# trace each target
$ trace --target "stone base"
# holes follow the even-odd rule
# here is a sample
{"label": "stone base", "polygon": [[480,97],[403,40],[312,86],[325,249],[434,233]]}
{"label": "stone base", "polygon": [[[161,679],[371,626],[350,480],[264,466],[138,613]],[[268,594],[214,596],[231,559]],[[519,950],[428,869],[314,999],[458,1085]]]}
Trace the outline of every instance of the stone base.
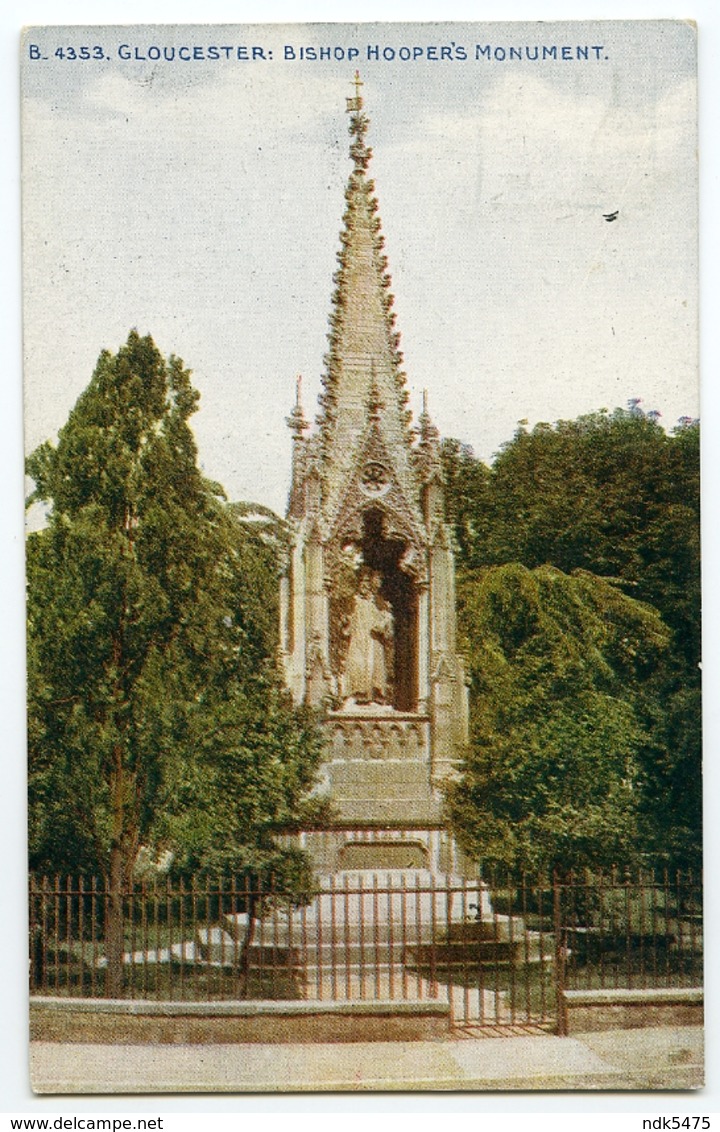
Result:
{"label": "stone base", "polygon": [[320,1042],[422,1041],[447,1038],[450,1024],[450,1009],[447,1001],[426,1000],[348,1002],[325,1002],[303,1001],[187,1003],[110,1000],[35,999],[31,1000],[30,1025],[31,1041],[115,1044],[144,1044],[311,1043]]}
{"label": "stone base", "polygon": [[660,988],[656,989],[608,989],[585,991],[565,991],[563,996],[568,1034],[586,1033],[610,1030],[655,1027],[701,1026],[703,1022],[703,992],[701,988]]}
{"label": "stone base", "polygon": [[330,798],[335,819],[339,824],[358,824],[380,826],[414,825],[420,827],[440,824],[443,799],[433,783],[431,759],[429,718],[423,714],[397,712],[390,708],[370,707],[330,713],[324,725],[327,756],[323,769],[327,794]]}
{"label": "stone base", "polygon": [[427,870],[440,878],[451,875],[477,881],[478,874],[477,865],[465,857],[450,834],[437,823],[412,823],[409,813],[406,827],[389,824],[370,829],[362,819],[354,826],[348,822],[339,828],[309,831],[288,837],[287,841],[298,843],[311,857],[315,871],[323,876],[350,870],[377,871],[380,875],[386,871]]}

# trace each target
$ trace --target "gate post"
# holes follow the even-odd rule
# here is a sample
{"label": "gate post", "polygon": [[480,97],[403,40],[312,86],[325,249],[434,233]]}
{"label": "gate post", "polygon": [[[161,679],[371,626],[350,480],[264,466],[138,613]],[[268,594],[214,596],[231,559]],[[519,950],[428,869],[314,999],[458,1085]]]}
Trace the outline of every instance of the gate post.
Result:
{"label": "gate post", "polygon": [[[446,942],[451,939],[452,912],[455,893],[451,886],[452,882],[447,872],[444,879],[445,887],[445,925],[444,934]],[[449,1023],[452,1030],[456,1024],[455,1007],[453,991],[452,974],[451,970],[446,970],[446,987],[449,1010]],[[463,877],[463,889],[466,881]]]}
{"label": "gate post", "polygon": [[556,868],[553,872],[553,910],[554,932],[554,973],[556,998],[557,1032],[559,1036],[567,1036],[568,1030],[567,1010],[564,992],[566,977],[565,965],[566,961],[566,949],[563,943],[562,932],[561,885]]}

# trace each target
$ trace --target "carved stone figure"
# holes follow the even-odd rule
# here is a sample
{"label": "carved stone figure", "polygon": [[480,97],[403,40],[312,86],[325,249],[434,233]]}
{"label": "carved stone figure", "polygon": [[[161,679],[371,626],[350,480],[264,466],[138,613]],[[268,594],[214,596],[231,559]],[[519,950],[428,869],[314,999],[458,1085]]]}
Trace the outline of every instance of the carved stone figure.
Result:
{"label": "carved stone figure", "polygon": [[323,716],[333,816],[327,820],[343,828],[373,832],[413,828],[434,839],[442,817],[439,784],[452,773],[468,741],[467,691],[462,660],[457,651],[453,538],[445,516],[443,465],[439,433],[429,416],[426,398],[415,428],[411,428],[407,382],[394,323],[389,272],[374,189],[368,173],[367,119],[359,89],[350,106],[351,159],[320,409],[315,430],[306,419],[298,396],[287,421],[292,435],[292,482],[288,512],[289,556],[281,593],[281,647],[286,679],[295,701],[315,707]]}
{"label": "carved stone figure", "polygon": [[346,658],[343,684],[345,697],[351,698],[358,704],[385,703],[388,697],[388,680],[386,650],[393,638],[393,614],[379,595],[380,578],[363,573],[360,580],[348,628],[349,643]]}

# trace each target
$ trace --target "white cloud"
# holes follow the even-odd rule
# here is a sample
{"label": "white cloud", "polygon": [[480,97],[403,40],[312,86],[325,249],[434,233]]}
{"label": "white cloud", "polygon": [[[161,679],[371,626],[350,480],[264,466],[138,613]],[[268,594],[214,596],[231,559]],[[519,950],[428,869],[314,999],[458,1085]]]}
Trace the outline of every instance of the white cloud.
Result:
{"label": "white cloud", "polygon": [[[209,133],[224,142],[242,146],[249,133],[255,136],[284,138],[299,131],[317,131],[318,123],[329,117],[338,102],[338,80],[311,73],[303,75],[300,97],[298,81],[292,70],[280,68],[262,73],[247,71],[244,77],[228,67],[218,70],[215,77],[206,82],[155,82],[153,77],[164,64],[158,63],[150,74],[133,77],[126,72],[114,71],[103,75],[87,86],[83,95],[88,110],[101,109],[112,114],[138,119],[137,126],[147,135],[160,128],[168,128],[174,133],[181,129],[185,134],[206,137]],[[107,131],[107,122],[99,127]]]}
{"label": "white cloud", "polygon": [[[255,73],[223,69],[201,83],[138,82],[116,71],[89,82],[74,114],[40,99],[26,101],[26,341],[29,439],[34,444],[59,426],[88,378],[100,347],[116,348],[132,325],[152,332],[162,349],[181,354],[193,368],[204,398],[196,426],[208,474],[226,483],[230,492],[283,507],[288,469],[283,419],[296,372],[305,373],[308,409],[318,388],[348,161],[343,98],[348,91],[338,72],[288,66]],[[693,85],[677,82],[657,103],[632,101],[612,87],[556,85],[533,74],[501,73],[454,109],[438,85],[412,106],[420,122],[396,115],[397,90],[376,70],[367,85],[373,163],[411,389],[429,388],[442,431],[469,440],[486,456],[510,436],[517,418],[552,419],[642,396],[668,418],[689,411],[695,360],[694,178]],[[620,207],[618,222],[607,224],[601,214]]]}

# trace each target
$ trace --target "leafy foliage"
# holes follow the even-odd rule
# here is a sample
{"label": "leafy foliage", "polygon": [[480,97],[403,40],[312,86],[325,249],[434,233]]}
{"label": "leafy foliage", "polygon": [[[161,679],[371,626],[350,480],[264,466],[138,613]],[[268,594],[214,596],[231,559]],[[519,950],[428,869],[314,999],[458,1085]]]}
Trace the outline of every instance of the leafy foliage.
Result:
{"label": "leafy foliage", "polygon": [[463,779],[450,792],[450,808],[459,839],[475,858],[526,868],[570,867],[631,861],[636,856],[639,818],[636,791],[640,752],[648,741],[638,690],[667,648],[669,634],[655,610],[623,595],[617,588],[583,571],[569,576],[549,566],[530,571],[517,564],[487,569],[465,577],[461,590],[461,616],[467,635],[473,705],[471,747]]}
{"label": "leafy foliage", "polygon": [[470,449],[452,440],[444,444],[443,453],[448,485],[449,509],[463,564],[471,568],[517,561],[530,568],[548,563],[566,572],[582,569],[619,580],[631,595],[656,606],[675,633],[674,650],[693,668],[699,659],[699,429],[696,423],[685,424],[668,435],[651,416],[619,409],[611,414],[600,412],[550,426],[542,423],[529,432],[523,426],[498,455],[491,469],[474,458]]}
{"label": "leafy foliage", "polygon": [[244,507],[228,507],[219,488],[201,477],[189,423],[199,399],[179,358],[163,359],[151,339],[133,332],[117,355],[102,353],[91,382],[60,433],[57,447],[45,443],[27,461],[37,498],[52,504],[48,525],[28,539],[30,790],[30,846],[32,867],[61,871],[108,872],[117,884],[130,878],[140,845],[172,848],[178,867],[279,873],[305,889],[309,881],[303,858],[278,846],[275,833],[301,820],[320,754],[312,719],[291,707],[275,670],[277,565],[281,523],[249,521]]}
{"label": "leafy foliage", "polygon": [[[599,658],[622,680],[613,690],[614,706],[583,698],[574,701],[575,751],[596,751],[600,783],[614,743],[618,753],[633,751],[632,823],[636,846],[674,866],[697,865],[700,853],[701,799],[700,704],[699,428],[687,420],[670,435],[635,407],[527,429],[522,426],[488,469],[457,441],[445,442],[443,452],[448,488],[448,506],[468,587],[479,586],[476,602],[466,599],[463,613],[474,674],[473,709],[476,720],[489,710],[493,692],[487,681],[498,680],[494,693],[504,700],[510,678],[518,712],[528,711],[527,726],[536,728],[532,749],[554,750],[570,721],[566,703],[561,724],[554,713],[553,676],[545,715],[532,719],[532,700],[523,701],[523,677],[528,660],[526,649],[515,656],[511,638],[529,628],[522,620],[545,625],[535,605],[520,598],[529,583],[502,573],[501,593],[491,593],[482,569],[516,563],[533,573],[548,565],[576,579],[585,575],[585,592],[577,608],[578,624],[564,620],[565,649],[574,641],[580,657],[573,671],[600,674]],[[585,623],[591,583],[599,600],[632,598],[653,606],[670,632],[670,647],[652,650],[652,663],[628,668],[620,653],[607,654],[608,640],[599,651]],[[528,758],[528,748],[519,748],[514,756],[503,745],[499,715],[496,739],[474,737],[487,762],[479,777],[494,776],[473,798],[489,822],[498,792],[511,790],[513,758]],[[606,862],[624,811],[623,794],[606,799],[604,818],[595,808],[596,847]],[[512,677],[498,661],[484,634],[497,637]],[[542,837],[537,830],[524,849],[527,860],[537,857]],[[521,775],[517,785],[519,805],[531,785]],[[485,682],[479,681],[478,655],[488,662]],[[534,772],[556,783],[552,770],[536,765]],[[546,642],[550,668],[557,661],[552,639]],[[642,657],[643,645],[634,632],[629,638]],[[502,781],[503,761],[510,758],[509,780]],[[558,818],[558,845],[568,831]],[[600,709],[605,727],[592,721]],[[477,601],[489,603],[482,617]],[[539,669],[540,687],[549,673]]]}

